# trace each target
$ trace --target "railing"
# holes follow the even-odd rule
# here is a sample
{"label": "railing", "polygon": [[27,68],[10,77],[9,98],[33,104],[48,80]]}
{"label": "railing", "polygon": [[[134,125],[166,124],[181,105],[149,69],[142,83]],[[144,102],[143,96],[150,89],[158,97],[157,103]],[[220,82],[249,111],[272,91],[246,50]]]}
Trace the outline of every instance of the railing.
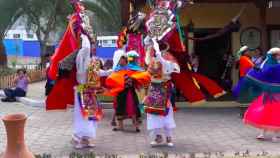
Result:
{"label": "railing", "polygon": [[[31,70],[27,70],[27,73],[30,79],[30,81],[31,83],[45,80],[46,78],[46,69],[44,68],[37,68],[39,69]],[[17,74],[15,74],[17,73],[5,76],[0,76],[0,89],[9,88],[15,87],[15,83],[13,83],[14,79],[16,78]]]}
{"label": "railing", "polygon": [[40,65],[38,64],[17,64],[13,66],[11,65],[8,66],[15,69],[19,69],[23,68],[27,70],[32,70],[41,68],[40,67]]}

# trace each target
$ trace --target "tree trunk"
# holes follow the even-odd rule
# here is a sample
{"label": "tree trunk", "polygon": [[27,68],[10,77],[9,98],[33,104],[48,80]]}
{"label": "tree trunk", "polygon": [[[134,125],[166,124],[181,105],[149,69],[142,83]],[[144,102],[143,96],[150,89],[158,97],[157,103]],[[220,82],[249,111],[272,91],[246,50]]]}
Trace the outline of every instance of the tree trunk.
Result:
{"label": "tree trunk", "polygon": [[130,0],[120,0],[121,6],[121,10],[122,22],[122,26],[126,26],[129,19],[130,13],[129,14],[130,10]]}
{"label": "tree trunk", "polygon": [[47,47],[46,42],[41,42],[41,65],[44,66],[46,65],[47,61],[46,57],[47,53]]}
{"label": "tree trunk", "polygon": [[3,41],[4,40],[0,39],[0,66],[5,66],[6,68],[7,64],[7,56],[5,50],[4,43],[3,45]]}

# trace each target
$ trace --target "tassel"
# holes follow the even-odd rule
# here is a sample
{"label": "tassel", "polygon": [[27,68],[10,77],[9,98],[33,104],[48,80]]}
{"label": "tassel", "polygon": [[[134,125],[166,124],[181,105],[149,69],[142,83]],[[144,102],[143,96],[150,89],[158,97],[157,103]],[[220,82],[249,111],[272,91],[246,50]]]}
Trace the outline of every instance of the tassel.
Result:
{"label": "tassel", "polygon": [[181,45],[183,49],[184,52],[185,50],[186,49],[184,44],[185,40],[184,36],[185,38],[185,35],[181,28],[180,18],[176,11],[175,10],[176,21],[176,25],[179,35],[181,43]]}

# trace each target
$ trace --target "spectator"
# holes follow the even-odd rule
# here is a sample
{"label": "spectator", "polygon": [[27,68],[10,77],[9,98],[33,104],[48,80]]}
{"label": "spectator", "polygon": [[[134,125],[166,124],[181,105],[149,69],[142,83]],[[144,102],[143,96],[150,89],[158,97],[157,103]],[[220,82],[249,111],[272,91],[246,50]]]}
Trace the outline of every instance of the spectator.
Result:
{"label": "spectator", "polygon": [[107,70],[112,69],[113,65],[113,60],[106,60],[105,64],[104,65],[104,69]]}
{"label": "spectator", "polygon": [[193,55],[191,59],[191,65],[194,72],[198,72],[199,62],[199,57],[197,55]]}
{"label": "spectator", "polygon": [[264,57],[261,49],[259,48],[257,48],[254,52],[252,59],[252,61],[256,66],[260,66],[262,63],[264,59]]}
{"label": "spectator", "polygon": [[14,82],[16,85],[16,87],[12,89],[5,89],[4,92],[6,96],[6,98],[1,99],[3,103],[4,102],[14,102],[16,101],[16,97],[25,97],[26,95],[29,81],[30,81],[25,69],[19,69],[17,72],[17,76],[14,81]]}

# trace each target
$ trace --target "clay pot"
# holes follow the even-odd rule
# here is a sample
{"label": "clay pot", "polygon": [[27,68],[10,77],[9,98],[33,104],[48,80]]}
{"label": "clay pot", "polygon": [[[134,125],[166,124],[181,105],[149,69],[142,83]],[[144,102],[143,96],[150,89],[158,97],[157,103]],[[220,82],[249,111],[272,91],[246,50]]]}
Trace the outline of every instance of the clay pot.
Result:
{"label": "clay pot", "polygon": [[25,123],[27,119],[27,116],[24,114],[13,114],[11,115],[7,115],[2,118],[3,121],[6,129],[7,137],[7,143],[6,150],[2,158],[35,158],[33,154],[30,152],[25,144],[24,137],[24,131]]}

